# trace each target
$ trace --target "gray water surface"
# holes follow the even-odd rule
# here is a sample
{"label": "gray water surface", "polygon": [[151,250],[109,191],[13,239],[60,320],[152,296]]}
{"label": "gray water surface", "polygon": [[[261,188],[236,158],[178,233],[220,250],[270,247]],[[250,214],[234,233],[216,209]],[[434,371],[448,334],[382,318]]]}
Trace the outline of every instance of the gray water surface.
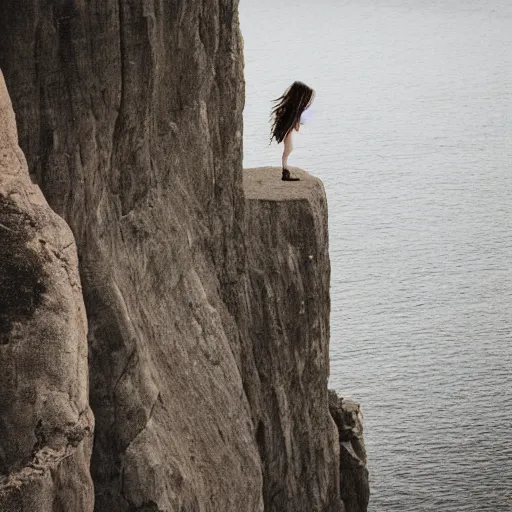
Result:
{"label": "gray water surface", "polygon": [[315,0],[242,0],[240,10],[246,62],[245,166],[280,165],[280,147],[268,144],[270,99],[277,97],[295,78],[307,82],[317,90],[311,122],[298,133],[290,163],[304,168],[323,179],[328,194],[332,275],[331,386],[363,403],[372,492],[371,512],[427,511],[446,512],[512,511],[512,0],[432,0]]}

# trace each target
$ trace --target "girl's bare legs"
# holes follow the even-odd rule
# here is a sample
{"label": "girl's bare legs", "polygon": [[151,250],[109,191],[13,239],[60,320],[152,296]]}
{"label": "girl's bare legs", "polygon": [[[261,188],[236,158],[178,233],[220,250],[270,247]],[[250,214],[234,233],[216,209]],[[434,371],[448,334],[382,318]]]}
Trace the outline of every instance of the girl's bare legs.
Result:
{"label": "girl's bare legs", "polygon": [[292,178],[288,169],[288,158],[291,153],[293,149],[293,145],[292,136],[293,130],[290,130],[285,137],[283,142],[284,146],[282,158],[282,165],[283,169],[282,180],[285,181],[299,181],[299,178]]}
{"label": "girl's bare legs", "polygon": [[293,130],[290,130],[286,136],[285,137],[283,142],[284,146],[282,158],[282,165],[283,169],[287,169],[288,163],[288,158],[289,156],[293,150],[293,143],[292,136]]}

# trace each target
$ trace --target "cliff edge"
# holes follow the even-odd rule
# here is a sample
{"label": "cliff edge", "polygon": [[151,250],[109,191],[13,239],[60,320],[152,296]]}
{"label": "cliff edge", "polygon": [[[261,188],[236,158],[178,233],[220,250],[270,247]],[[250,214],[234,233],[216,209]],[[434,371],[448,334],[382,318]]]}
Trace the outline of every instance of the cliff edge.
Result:
{"label": "cliff edge", "polygon": [[246,235],[248,256],[250,336],[261,386],[261,413],[257,420],[257,440],[263,463],[265,510],[269,512],[296,511],[304,510],[332,512],[343,510],[339,492],[339,450],[336,427],[329,414],[327,387],[329,372],[330,263],[328,249],[328,221],[326,197],[321,181],[305,172],[294,168],[293,173],[302,179],[298,182],[282,182],[280,169],[268,167],[244,170],[244,188],[246,196]]}
{"label": "cliff edge", "polygon": [[280,168],[264,167],[244,170],[244,189],[246,196],[246,230],[249,290],[249,331],[260,382],[261,400],[257,422],[257,439],[263,466],[265,510],[275,512],[304,510],[366,512],[369,500],[369,485],[362,417],[359,405],[350,400],[338,398],[334,391],[326,391],[329,372],[330,266],[328,246],[328,215],[326,198],[322,182],[301,169],[293,168],[293,175],[301,178],[299,182],[282,182]]}

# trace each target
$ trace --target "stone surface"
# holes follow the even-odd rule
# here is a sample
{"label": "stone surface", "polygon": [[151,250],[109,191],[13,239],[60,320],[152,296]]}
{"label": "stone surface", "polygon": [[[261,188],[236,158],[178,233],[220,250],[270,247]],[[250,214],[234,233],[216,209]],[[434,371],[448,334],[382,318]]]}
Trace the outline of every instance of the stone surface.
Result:
{"label": "stone surface", "polygon": [[19,149],[14,115],[3,77],[0,71],[0,397],[0,510],[4,512],[92,511],[94,499],[89,467],[92,445],[93,418],[88,403],[87,350],[87,325],[78,270],[76,248],[72,233],[66,223],[51,210],[38,187],[31,183],[23,153]]}
{"label": "stone surface", "polygon": [[247,335],[242,335],[236,321],[243,316],[245,258],[242,177],[242,112],[244,100],[242,46],[235,0],[205,1],[102,0],[81,1],[1,0],[0,5],[0,60],[19,121],[20,143],[27,156],[31,172],[51,206],[69,223],[77,241],[89,330],[91,404],[97,420],[92,466],[97,511],[259,511],[262,507],[262,476],[251,413],[246,395],[258,386]]}
{"label": "stone surface", "polygon": [[330,265],[328,252],[327,205],[322,182],[303,171],[292,169],[293,174],[301,178],[301,182],[282,182],[280,168],[260,168],[244,170],[244,189],[246,193],[246,223],[249,281],[249,320],[252,348],[261,383],[260,413],[257,419],[257,439],[263,462],[265,512],[321,511],[326,512],[344,510],[339,498],[339,449],[336,428],[329,414],[327,391],[329,368]]}
{"label": "stone surface", "polygon": [[341,496],[345,504],[346,512],[366,512],[368,506],[370,493],[366,453],[363,435],[363,416],[359,405],[351,400],[338,397],[335,391],[329,390],[329,409],[338,429],[340,452]]}

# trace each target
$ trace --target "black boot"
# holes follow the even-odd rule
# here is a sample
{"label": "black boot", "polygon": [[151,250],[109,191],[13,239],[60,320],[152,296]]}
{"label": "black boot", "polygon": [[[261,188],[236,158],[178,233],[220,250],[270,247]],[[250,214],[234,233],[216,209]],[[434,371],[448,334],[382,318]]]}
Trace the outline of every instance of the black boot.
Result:
{"label": "black boot", "polygon": [[282,175],[282,180],[285,181],[300,181],[300,179],[298,178],[291,177],[289,169],[283,168]]}

